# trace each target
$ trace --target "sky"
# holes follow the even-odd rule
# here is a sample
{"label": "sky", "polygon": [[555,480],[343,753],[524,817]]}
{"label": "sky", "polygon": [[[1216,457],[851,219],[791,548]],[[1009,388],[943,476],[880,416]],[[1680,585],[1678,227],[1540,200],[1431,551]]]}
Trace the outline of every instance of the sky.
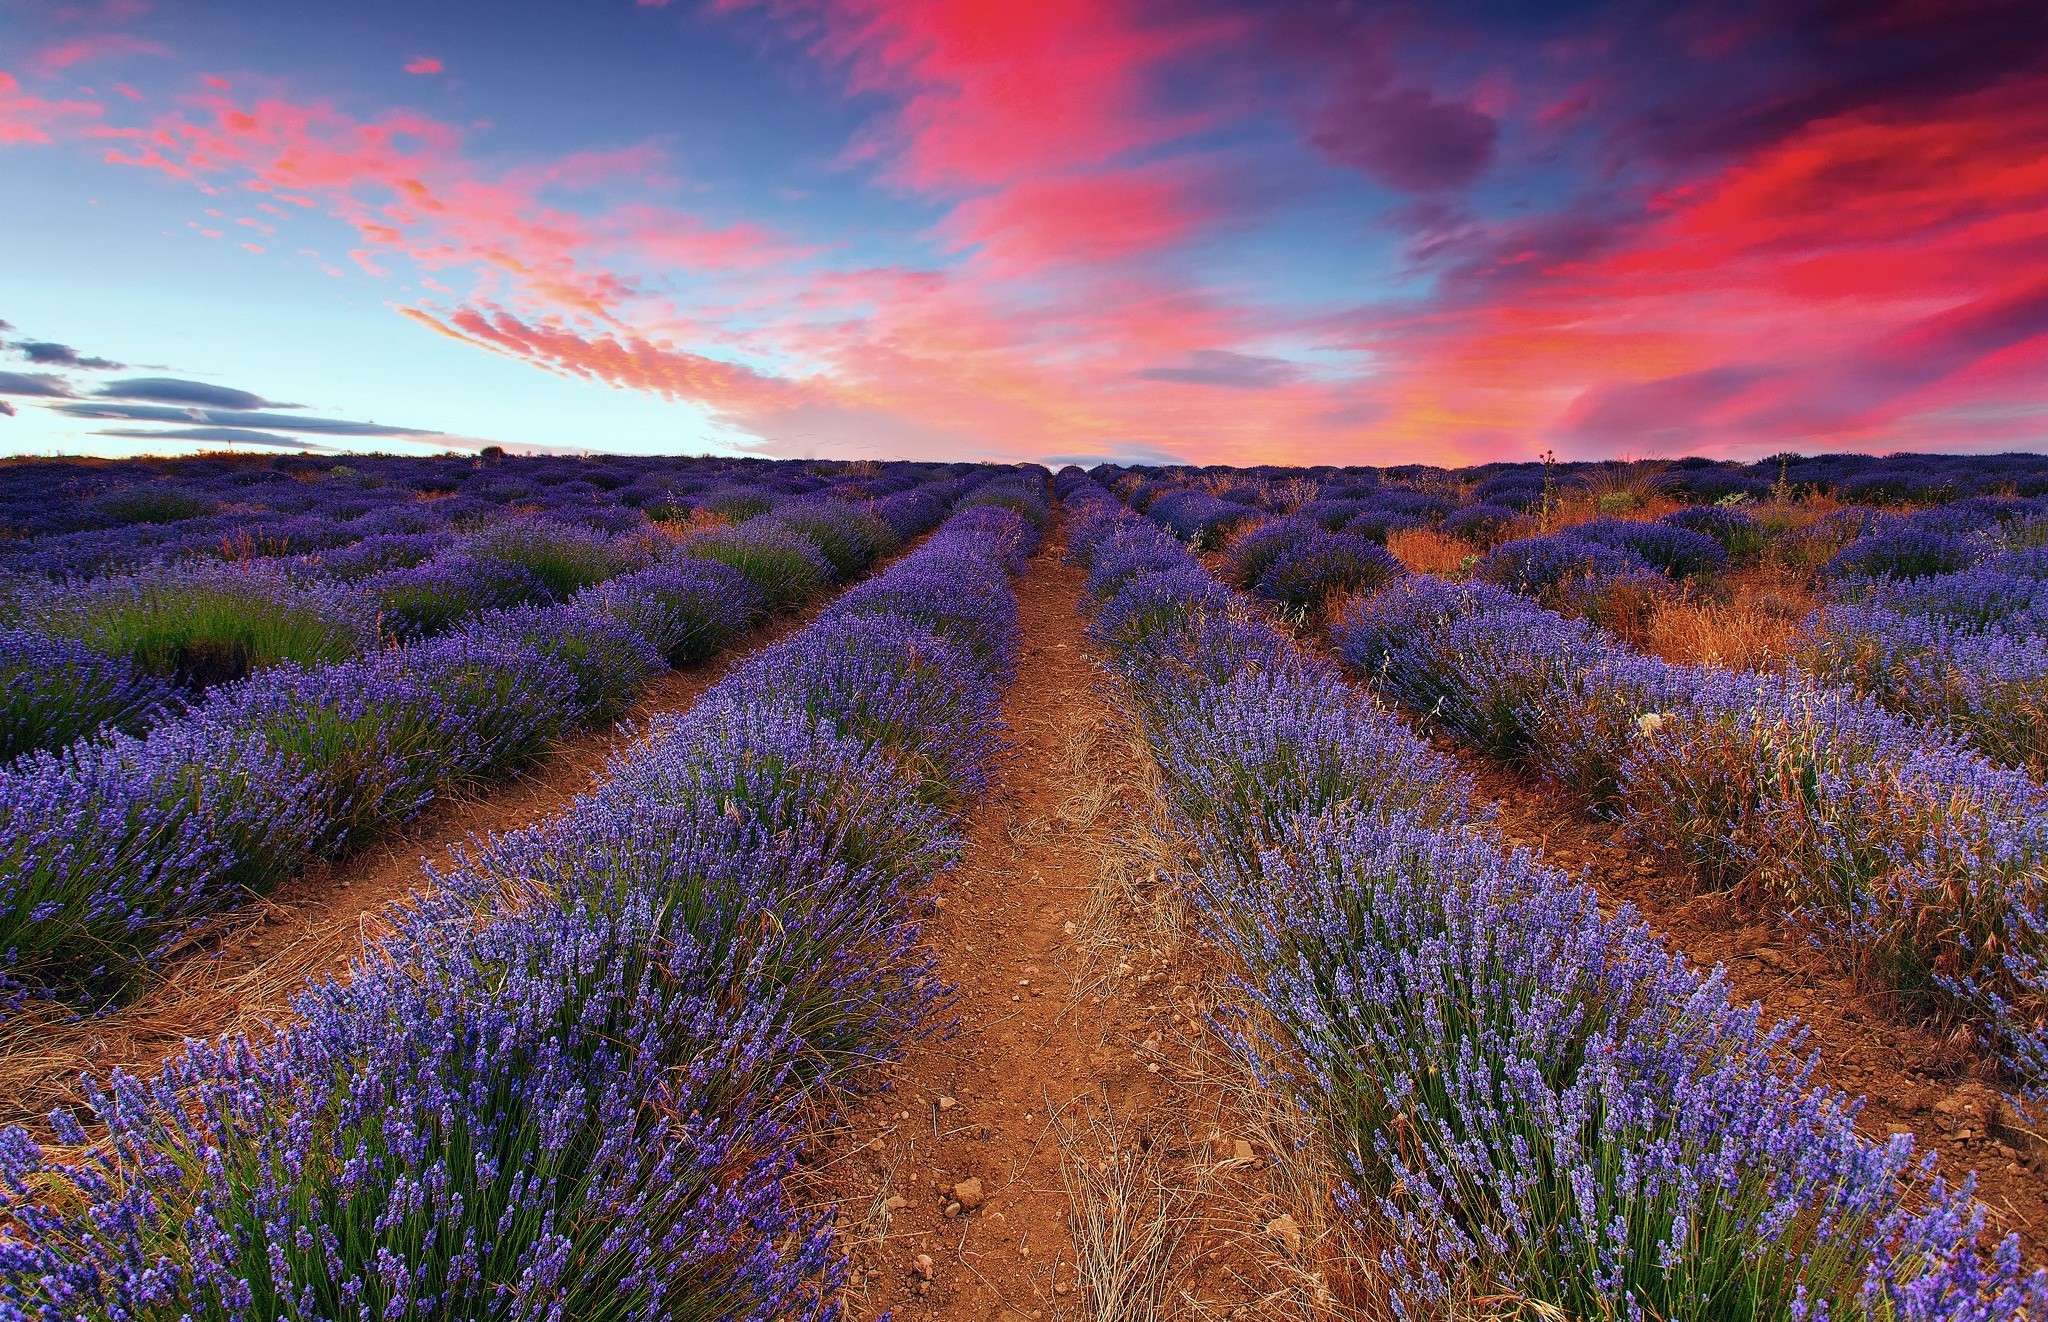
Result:
{"label": "sky", "polygon": [[1502,459],[2048,449],[2048,7],[2037,0],[1662,0],[1652,3],[1316,0],[357,0],[0,0],[0,453],[517,449],[822,457],[1228,463],[1473,463]]}

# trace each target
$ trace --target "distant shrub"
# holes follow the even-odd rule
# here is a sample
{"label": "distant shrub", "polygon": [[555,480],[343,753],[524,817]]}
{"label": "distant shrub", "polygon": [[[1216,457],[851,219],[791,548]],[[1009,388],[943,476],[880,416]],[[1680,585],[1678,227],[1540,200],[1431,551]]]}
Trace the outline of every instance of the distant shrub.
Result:
{"label": "distant shrub", "polygon": [[1835,578],[1861,576],[1905,579],[1954,573],[1969,567],[1979,556],[1981,549],[1954,535],[1905,528],[1865,534],[1836,554],[1821,570],[1824,577]]}
{"label": "distant shrub", "polygon": [[128,657],[144,671],[196,689],[240,678],[262,667],[288,661],[307,663],[342,660],[375,644],[376,614],[372,599],[348,588],[302,582],[268,567],[202,562],[59,586],[23,606],[23,622],[52,636],[72,639],[102,652]]}
{"label": "distant shrub", "polygon": [[1201,549],[1210,549],[1220,544],[1226,534],[1244,521],[1258,517],[1258,511],[1246,506],[1222,500],[1204,491],[1182,488],[1160,496],[1148,507],[1150,516],[1170,529],[1182,540]]}
{"label": "distant shrub", "polygon": [[1737,508],[1714,505],[1688,507],[1664,516],[1662,523],[1711,537],[1718,542],[1732,562],[1749,564],[1758,561],[1773,539],[1772,531],[1757,519]]}
{"label": "distant shrub", "polygon": [[585,589],[572,600],[573,605],[620,621],[649,643],[673,667],[712,656],[754,625],[767,610],[766,599],[740,571],[729,565],[706,559],[680,559],[657,564]]}
{"label": "distant shrub", "polygon": [[[1275,559],[1295,547],[1330,535],[1320,523],[1307,516],[1297,514],[1269,520],[1240,533],[1231,540],[1223,553],[1226,578],[1239,586],[1248,587],[1256,583]],[[1169,555],[1180,552],[1178,547],[1168,550]]]}
{"label": "distant shrub", "polygon": [[362,586],[379,603],[383,631],[399,640],[416,640],[437,635],[484,610],[545,602],[552,596],[548,588],[530,568],[509,559],[475,559],[462,550],[437,556],[416,566],[381,572],[364,580]]}
{"label": "distant shrub", "polygon": [[220,507],[219,501],[206,494],[167,483],[153,483],[118,487],[99,496],[92,503],[92,510],[104,521],[117,524],[162,524],[203,517],[215,513]]}
{"label": "distant shrub", "polygon": [[1253,586],[1257,596],[1295,610],[1314,611],[1335,594],[1373,591],[1406,572],[1405,567],[1381,545],[1363,537],[1347,534],[1320,534],[1282,549],[1263,569]]}
{"label": "distant shrub", "polygon": [[1634,551],[1563,534],[1550,534],[1513,540],[1496,547],[1476,563],[1473,573],[1482,580],[1525,593],[1543,594],[1570,582],[1588,579],[1611,579],[1630,575],[1655,574],[1655,569]]}
{"label": "distant shrub", "polygon": [[1565,535],[1632,553],[1675,578],[1685,578],[1725,568],[1730,560],[1717,538],[1670,523],[1604,518],[1564,528]]}
{"label": "distant shrub", "polygon": [[584,724],[617,718],[633,701],[647,681],[665,667],[661,656],[636,630],[616,618],[574,605],[523,607],[488,612],[464,628],[465,635],[479,644],[533,651],[561,668],[573,681],[573,691],[566,705],[571,724]]}
{"label": "distant shrub", "polygon": [[731,523],[742,523],[770,511],[775,505],[775,497],[766,491],[748,488],[725,488],[705,492],[691,499],[692,507]]}
{"label": "distant shrub", "polygon": [[1443,519],[1439,529],[1445,534],[1462,537],[1475,542],[1484,543],[1500,532],[1514,525],[1521,517],[1518,510],[1503,504],[1477,503],[1455,510]]}
{"label": "distant shrub", "polygon": [[564,601],[582,589],[646,562],[646,554],[638,547],[590,530],[548,519],[510,521],[473,534],[465,549],[470,558],[479,562],[502,562],[516,565],[532,574],[547,591],[551,600]]}
{"label": "distant shrub", "polygon": [[679,547],[680,556],[711,560],[731,566],[744,575],[775,613],[793,610],[818,597],[832,580],[831,566],[815,543],[797,532],[752,522],[739,528],[703,531],[686,538]]}
{"label": "distant shrub", "polygon": [[834,580],[844,582],[863,572],[898,545],[898,539],[887,523],[868,511],[841,501],[817,503],[791,503],[772,515],[773,524],[802,536],[815,543],[832,569]]}

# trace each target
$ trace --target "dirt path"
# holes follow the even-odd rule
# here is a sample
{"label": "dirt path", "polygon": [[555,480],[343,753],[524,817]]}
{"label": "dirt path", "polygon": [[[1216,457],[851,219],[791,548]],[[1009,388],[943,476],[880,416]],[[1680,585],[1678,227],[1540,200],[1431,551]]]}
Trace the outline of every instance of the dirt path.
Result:
{"label": "dirt path", "polygon": [[16,1046],[0,1050],[0,1124],[23,1124],[42,1134],[53,1107],[79,1104],[81,1074],[103,1075],[115,1068],[146,1074],[193,1037],[209,1039],[230,1031],[259,1029],[288,1017],[291,998],[312,979],[344,973],[388,906],[427,884],[427,868],[446,869],[458,848],[479,834],[513,830],[547,819],[595,784],[628,729],[658,714],[686,709],[726,673],[758,649],[805,627],[827,603],[772,622],[720,656],[659,676],[618,724],[577,733],[558,744],[533,768],[476,796],[442,801],[377,844],[335,862],[318,864],[251,907],[223,916],[203,945],[163,968],[161,978],[134,1003],[92,1018],[14,1030]]}
{"label": "dirt path", "polygon": [[1206,1242],[1191,1212],[1222,1175],[1261,1165],[1217,1125],[1223,1102],[1190,1053],[1201,1040],[1207,976],[1140,843],[1150,764],[1135,752],[1108,701],[1077,610],[1085,572],[1066,563],[1056,536],[1017,583],[1026,645],[1005,711],[1014,752],[994,793],[971,814],[965,861],[941,881],[925,936],[958,991],[956,1033],[913,1046],[886,1090],[859,1100],[823,1144],[819,1197],[834,1201],[854,1259],[847,1304],[851,1318],[1001,1319],[1147,1317],[1139,1296],[1202,1294],[1206,1272],[1215,1316],[1245,1316],[1223,1233]]}
{"label": "dirt path", "polygon": [[1548,860],[1593,884],[1607,910],[1632,903],[1667,946],[1704,970],[1720,963],[1737,1002],[1759,1002],[1770,1016],[1799,1019],[1809,1030],[1805,1048],[1821,1053],[1816,1081],[1867,1099],[1858,1128],[1879,1142],[1895,1133],[1912,1133],[1920,1150],[1940,1153],[1940,1173],[1953,1181],[1974,1169],[1997,1232],[2019,1231],[2029,1262],[2048,1263],[2048,1144],[2013,1126],[2017,1118],[1972,1071],[1973,1054],[1936,1038],[1895,1016],[1881,993],[1858,987],[1775,912],[1744,912],[1722,895],[1698,896],[1684,868],[1634,843],[1618,827],[1593,818],[1560,794],[1444,739],[1435,744],[1456,758],[1500,809],[1500,827],[1508,842],[1541,851]]}

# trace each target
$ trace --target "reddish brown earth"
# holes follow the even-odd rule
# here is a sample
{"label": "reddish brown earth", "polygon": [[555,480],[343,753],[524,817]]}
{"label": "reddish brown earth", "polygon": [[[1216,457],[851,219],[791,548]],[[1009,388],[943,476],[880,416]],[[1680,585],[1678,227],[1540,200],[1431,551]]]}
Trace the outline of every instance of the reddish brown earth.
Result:
{"label": "reddish brown earth", "polygon": [[[846,1302],[851,1318],[1007,1319],[1177,1316],[1268,1317],[1260,1297],[1273,1288],[1260,1248],[1267,1162],[1256,1133],[1232,1111],[1205,1044],[1210,975],[1198,940],[1158,879],[1157,839],[1149,834],[1150,766],[1115,715],[1077,613],[1084,572],[1067,564],[1055,537],[1018,582],[1025,647],[1005,708],[1013,749],[995,790],[969,814],[964,860],[939,882],[924,936],[958,995],[954,1033],[913,1045],[881,1091],[857,1100],[819,1146],[818,1197],[835,1202],[854,1265]],[[1090,1250],[1089,1220],[1133,1240],[1119,1253]],[[1156,1291],[1161,1312],[1121,1311],[1146,1290]]]}
{"label": "reddish brown earth", "polygon": [[724,674],[754,651],[805,626],[823,608],[823,603],[771,623],[725,654],[659,676],[619,723],[571,735],[522,775],[470,796],[444,800],[375,845],[337,861],[318,865],[246,908],[224,915],[187,954],[168,963],[137,1001],[89,1019],[33,1025],[14,1022],[0,1048],[0,1124],[20,1123],[42,1132],[51,1109],[80,1102],[80,1075],[150,1071],[192,1038],[211,1038],[230,1031],[257,1031],[289,1017],[291,999],[310,980],[343,974],[377,930],[385,908],[429,884],[428,869],[447,869],[459,849],[475,837],[531,825],[556,814],[600,778],[609,760],[650,716],[687,709]]}

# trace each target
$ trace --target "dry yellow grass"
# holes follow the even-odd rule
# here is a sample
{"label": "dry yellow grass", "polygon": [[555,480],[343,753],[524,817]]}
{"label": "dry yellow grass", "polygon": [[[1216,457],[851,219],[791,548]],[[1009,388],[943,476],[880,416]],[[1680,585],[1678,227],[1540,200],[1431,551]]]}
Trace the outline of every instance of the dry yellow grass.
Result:
{"label": "dry yellow grass", "polygon": [[1409,570],[1451,577],[1462,576],[1467,560],[1475,555],[1475,549],[1470,542],[1429,529],[1413,529],[1393,532],[1388,539],[1388,548]]}
{"label": "dry yellow grass", "polygon": [[1650,614],[1638,644],[1666,660],[1753,669],[1774,667],[1785,657],[1790,640],[1817,600],[1803,577],[1783,567],[1767,566],[1733,573],[1723,582],[1721,591],[1710,597],[1685,597],[1661,601]]}

